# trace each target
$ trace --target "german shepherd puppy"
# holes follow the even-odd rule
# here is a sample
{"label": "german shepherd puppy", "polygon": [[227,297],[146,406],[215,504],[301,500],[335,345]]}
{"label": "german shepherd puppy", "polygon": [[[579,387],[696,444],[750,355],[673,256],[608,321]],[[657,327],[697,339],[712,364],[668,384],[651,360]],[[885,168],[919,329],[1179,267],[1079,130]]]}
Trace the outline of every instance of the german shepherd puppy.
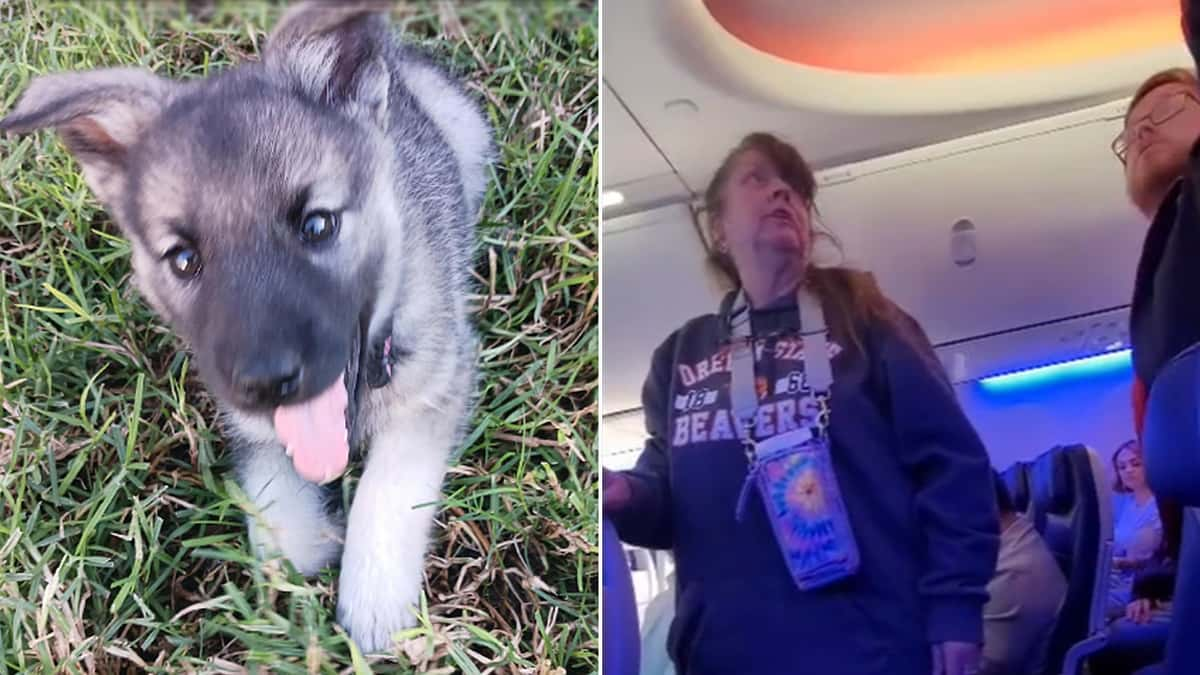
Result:
{"label": "german shepherd puppy", "polygon": [[[494,151],[491,128],[462,85],[427,58],[394,39],[388,24],[388,2],[306,2],[287,10],[269,37],[262,59],[201,80],[171,81],[141,69],[113,68],[38,76],[0,124],[0,131],[22,133],[52,127],[80,163],[85,179],[130,242],[135,282],[149,304],[191,348],[203,383],[215,395],[240,484],[257,508],[248,518],[249,540],[260,555],[281,553],[304,575],[313,575],[341,555],[337,618],[364,651],[387,650],[396,631],[413,625],[431,526],[449,456],[462,442],[476,387],[476,342],[467,305],[477,217]],[[367,451],[366,466],[347,518],[330,512],[326,483],[342,473],[352,452]]]}

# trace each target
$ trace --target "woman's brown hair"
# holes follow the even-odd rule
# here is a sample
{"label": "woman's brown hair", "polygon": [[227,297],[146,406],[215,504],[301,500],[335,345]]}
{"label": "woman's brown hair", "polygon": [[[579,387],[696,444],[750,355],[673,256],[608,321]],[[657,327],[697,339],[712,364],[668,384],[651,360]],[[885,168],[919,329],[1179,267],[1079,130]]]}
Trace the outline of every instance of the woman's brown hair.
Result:
{"label": "woman's brown hair", "polygon": [[[876,319],[892,321],[896,307],[884,296],[872,274],[844,267],[818,267],[812,263],[810,253],[804,280],[826,306],[835,308],[829,317],[831,330],[847,338],[860,351],[864,349],[858,327]],[[735,160],[747,151],[757,150],[772,162],[785,182],[802,198],[812,214],[817,215],[815,200],[817,186],[814,171],[794,147],[771,134],[759,132],[748,135],[725,157],[704,194],[704,209],[708,216],[707,242],[713,240],[713,221],[722,211],[722,194]],[[739,275],[731,257],[710,244],[708,248],[708,263],[734,287],[740,287]],[[840,243],[829,233],[813,227],[813,242],[819,236],[827,238],[840,250]]]}

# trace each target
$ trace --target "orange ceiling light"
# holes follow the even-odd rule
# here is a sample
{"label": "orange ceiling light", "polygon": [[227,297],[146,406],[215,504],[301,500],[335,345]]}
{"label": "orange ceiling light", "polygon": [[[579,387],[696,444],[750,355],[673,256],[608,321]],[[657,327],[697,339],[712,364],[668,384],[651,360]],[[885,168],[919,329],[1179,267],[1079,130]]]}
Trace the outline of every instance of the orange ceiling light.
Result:
{"label": "orange ceiling light", "polygon": [[772,0],[703,0],[706,9],[722,28],[751,47],[797,64],[834,70],[878,74],[979,74],[1069,65],[1181,43],[1179,0],[861,0],[849,3],[820,1],[783,3]]}

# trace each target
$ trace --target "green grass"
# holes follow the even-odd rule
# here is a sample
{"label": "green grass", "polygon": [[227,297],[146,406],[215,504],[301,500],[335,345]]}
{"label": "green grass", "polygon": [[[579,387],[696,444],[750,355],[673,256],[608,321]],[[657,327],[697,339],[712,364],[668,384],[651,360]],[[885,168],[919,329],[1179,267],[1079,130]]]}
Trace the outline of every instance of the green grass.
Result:
{"label": "green grass", "polygon": [[[259,563],[250,555],[242,519],[249,505],[226,474],[228,464],[213,422],[213,405],[189,367],[189,354],[131,289],[128,246],[85,186],[74,162],[51,132],[0,141],[0,612],[0,673],[233,672],[313,673],[412,672],[588,673],[597,671],[596,385],[597,381],[596,157],[598,130],[596,9],[589,3],[498,3],[398,6],[394,17],[410,39],[428,45],[467,76],[498,131],[502,151],[484,210],[477,267],[484,383],[468,446],[448,477],[428,566],[421,626],[405,634],[395,656],[360,659],[334,620],[336,569],[308,581],[277,560]],[[187,17],[180,6],[0,0],[0,109],[7,112],[32,75],[66,69],[136,63],[175,77],[198,77],[255,55],[280,9],[273,5],[235,3],[202,20]]]}

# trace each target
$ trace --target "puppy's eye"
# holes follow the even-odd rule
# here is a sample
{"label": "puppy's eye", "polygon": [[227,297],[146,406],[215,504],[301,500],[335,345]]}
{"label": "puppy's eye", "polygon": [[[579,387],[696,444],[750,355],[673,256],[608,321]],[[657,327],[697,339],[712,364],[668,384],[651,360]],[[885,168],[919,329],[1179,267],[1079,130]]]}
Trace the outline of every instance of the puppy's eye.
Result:
{"label": "puppy's eye", "polygon": [[300,225],[299,231],[302,241],[309,244],[313,244],[328,240],[335,235],[339,225],[339,215],[331,211],[315,210],[305,215]]}
{"label": "puppy's eye", "polygon": [[202,269],[202,262],[199,252],[189,246],[175,246],[164,257],[173,273],[181,279],[188,280],[197,276]]}

